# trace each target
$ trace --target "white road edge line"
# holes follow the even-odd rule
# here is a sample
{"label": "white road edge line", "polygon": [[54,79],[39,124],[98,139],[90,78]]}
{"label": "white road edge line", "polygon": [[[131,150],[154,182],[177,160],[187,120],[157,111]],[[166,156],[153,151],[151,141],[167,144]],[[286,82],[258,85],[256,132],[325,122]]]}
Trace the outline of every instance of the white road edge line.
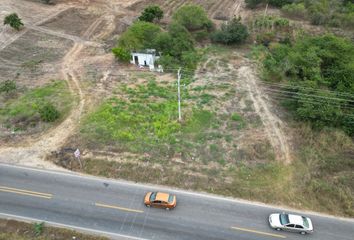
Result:
{"label": "white road edge line", "polygon": [[200,197],[204,197],[208,198],[222,201],[238,203],[261,207],[268,208],[280,209],[287,212],[301,212],[302,214],[306,214],[316,216],[332,219],[344,221],[349,222],[354,222],[354,218],[348,218],[337,216],[311,211],[296,209],[284,206],[267,204],[255,201],[251,201],[242,199],[228,197],[224,197],[215,195],[208,193],[200,193],[183,190],[172,187],[168,187],[159,185],[147,184],[132,182],[120,179],[115,179],[96,176],[91,176],[91,175],[73,172],[68,170],[67,172],[63,171],[48,170],[31,167],[22,166],[16,165],[5,164],[0,162],[0,167],[2,166],[11,168],[15,168],[45,173],[49,173],[66,176],[76,177],[81,178],[85,178],[89,180],[95,180],[104,181],[116,184],[120,184],[130,186],[136,186],[147,189],[155,188],[171,192],[180,193]]}
{"label": "white road edge line", "polygon": [[14,220],[18,220],[28,222],[43,222],[48,225],[54,227],[56,227],[76,230],[80,232],[86,234],[91,233],[97,235],[103,235],[109,237],[117,237],[136,240],[150,240],[148,239],[135,237],[126,235],[109,232],[81,227],[70,225],[54,222],[34,218],[26,217],[15,215],[3,213],[0,212],[0,218],[6,218]]}

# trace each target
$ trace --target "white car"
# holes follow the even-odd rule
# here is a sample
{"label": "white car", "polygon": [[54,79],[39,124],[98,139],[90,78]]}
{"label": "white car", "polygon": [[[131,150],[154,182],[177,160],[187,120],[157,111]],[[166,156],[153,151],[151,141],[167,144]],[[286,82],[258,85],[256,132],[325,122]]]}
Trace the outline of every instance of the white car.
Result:
{"label": "white car", "polygon": [[311,233],[313,232],[313,225],[311,219],[307,217],[292,214],[280,213],[282,214],[276,213],[269,215],[269,220],[270,226],[274,229],[279,230],[283,230],[293,232],[297,232],[302,234]]}

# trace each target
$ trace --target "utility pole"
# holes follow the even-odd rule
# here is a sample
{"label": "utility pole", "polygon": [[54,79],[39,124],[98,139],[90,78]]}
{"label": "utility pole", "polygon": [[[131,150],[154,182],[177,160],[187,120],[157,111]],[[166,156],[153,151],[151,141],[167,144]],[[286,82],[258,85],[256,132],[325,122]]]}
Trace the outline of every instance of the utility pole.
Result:
{"label": "utility pole", "polygon": [[181,117],[181,101],[180,90],[180,86],[181,72],[181,68],[179,68],[178,71],[177,75],[178,79],[177,81],[178,89],[178,108],[179,120],[180,122],[182,118]]}

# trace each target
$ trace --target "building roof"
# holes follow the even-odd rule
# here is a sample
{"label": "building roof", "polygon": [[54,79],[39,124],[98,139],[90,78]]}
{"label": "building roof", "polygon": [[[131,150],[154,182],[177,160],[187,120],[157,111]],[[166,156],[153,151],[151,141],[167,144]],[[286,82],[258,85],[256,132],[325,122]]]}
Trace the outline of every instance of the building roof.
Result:
{"label": "building roof", "polygon": [[156,50],[154,49],[144,49],[146,50],[142,50],[132,51],[133,55],[135,53],[140,54],[138,53],[145,54],[154,54],[155,55],[156,54]]}

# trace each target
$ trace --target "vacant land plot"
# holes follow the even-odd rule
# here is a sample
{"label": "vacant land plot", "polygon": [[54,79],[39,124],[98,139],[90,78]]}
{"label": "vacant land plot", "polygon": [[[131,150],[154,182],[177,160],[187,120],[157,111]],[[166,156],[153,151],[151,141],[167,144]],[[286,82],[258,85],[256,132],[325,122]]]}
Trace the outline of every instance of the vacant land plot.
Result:
{"label": "vacant land plot", "polygon": [[[138,181],[165,184],[260,200],[267,202],[281,200],[281,194],[276,194],[287,182],[288,170],[278,156],[270,142],[261,118],[256,112],[248,89],[239,74],[240,67],[245,63],[243,57],[227,48],[212,47],[205,50],[205,59],[196,76],[189,72],[183,72],[182,86],[182,122],[178,122],[178,116],[176,96],[177,92],[175,75],[158,75],[141,72],[132,72],[114,88],[110,97],[83,119],[80,133],[67,143],[65,148],[69,149],[79,142],[83,153],[85,171],[89,173]],[[53,155],[54,161],[63,166],[76,168],[77,163],[72,161],[71,153],[64,150]]]}
{"label": "vacant land plot", "polygon": [[72,41],[34,31],[30,31],[25,34],[3,50],[1,51],[0,58],[0,82],[8,80],[16,80],[17,83],[22,86],[33,87],[37,87],[46,83],[51,79],[56,79],[60,78],[60,62],[66,51],[72,46]]}
{"label": "vacant land plot", "polygon": [[97,15],[93,14],[88,11],[83,9],[72,8],[63,12],[54,18],[51,19],[41,25],[52,30],[53,30],[77,36],[82,36],[89,26],[97,19]]}

